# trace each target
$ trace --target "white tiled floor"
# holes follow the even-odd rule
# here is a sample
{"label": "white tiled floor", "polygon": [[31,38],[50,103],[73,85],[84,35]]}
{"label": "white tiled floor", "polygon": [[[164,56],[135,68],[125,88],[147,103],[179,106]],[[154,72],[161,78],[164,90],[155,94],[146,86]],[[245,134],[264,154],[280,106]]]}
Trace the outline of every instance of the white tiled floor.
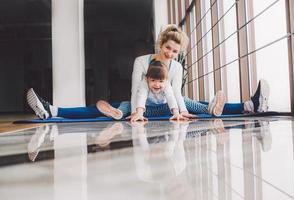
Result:
{"label": "white tiled floor", "polygon": [[192,122],[173,123],[165,121],[131,124],[124,122],[108,122],[65,124],[51,124],[29,130],[0,135],[0,199],[57,199],[118,199],[123,200],[140,199],[175,199],[179,200],[192,199],[223,199],[227,200],[236,199],[272,200],[294,199],[294,149],[293,118],[287,117],[280,118],[274,117],[267,118],[251,118],[218,120],[207,120]]}

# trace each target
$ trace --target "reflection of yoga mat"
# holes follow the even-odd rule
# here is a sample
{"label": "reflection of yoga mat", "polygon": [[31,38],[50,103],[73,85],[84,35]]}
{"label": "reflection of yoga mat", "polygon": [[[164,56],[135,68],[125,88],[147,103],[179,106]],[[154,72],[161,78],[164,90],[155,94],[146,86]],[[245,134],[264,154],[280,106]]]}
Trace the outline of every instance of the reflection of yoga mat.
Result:
{"label": "reflection of yoga mat", "polygon": [[[50,118],[45,120],[37,119],[27,120],[23,120],[15,121],[14,123],[18,124],[21,123],[61,123],[80,122],[90,122],[109,121],[115,121],[111,118],[105,117],[98,117],[96,118],[76,119],[56,118]],[[256,117],[275,116],[284,115],[283,113],[275,112],[263,112],[265,113],[247,114],[240,114],[226,115],[222,115],[218,117],[213,116],[208,114],[199,114],[197,115],[197,119],[201,119],[218,118],[226,118],[245,117]],[[169,120],[170,116],[162,116],[160,117],[153,117],[147,118],[151,121],[162,120]],[[120,120],[123,121],[125,121],[125,119]]]}

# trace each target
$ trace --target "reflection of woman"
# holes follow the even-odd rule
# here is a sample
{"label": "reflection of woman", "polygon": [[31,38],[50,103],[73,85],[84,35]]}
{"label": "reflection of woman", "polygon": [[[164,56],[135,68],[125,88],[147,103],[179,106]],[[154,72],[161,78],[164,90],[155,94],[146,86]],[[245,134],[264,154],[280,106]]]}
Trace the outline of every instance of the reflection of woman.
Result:
{"label": "reflection of woman", "polygon": [[[186,98],[183,98],[181,94],[182,76],[182,68],[181,64],[174,60],[182,50],[183,52],[187,46],[188,42],[187,35],[174,25],[170,25],[160,34],[158,44],[159,52],[155,54],[141,56],[135,59],[132,77],[132,94],[131,101],[136,102],[136,94],[139,83],[146,73],[150,62],[153,59],[159,60],[168,66],[169,75],[169,80],[171,84],[182,116],[189,118],[194,116],[188,113],[196,114],[203,113],[210,113],[217,116],[221,114],[240,114],[244,112],[262,112],[267,111],[268,85],[265,81],[260,81],[259,86],[254,96],[248,101],[244,103],[224,104],[225,99],[223,93],[218,93],[210,104],[206,102],[200,102]],[[98,101],[97,105],[98,109],[94,106],[73,108],[60,108],[51,105],[38,96],[31,88],[27,95],[29,105],[41,119],[45,119],[49,117],[80,118],[91,118],[101,116],[102,113],[115,119],[120,119],[130,113],[134,113],[134,103],[132,103],[132,108],[129,102],[122,102],[117,110],[111,106],[111,105],[104,101]],[[166,103],[161,105],[146,107],[145,116],[158,116],[170,114],[170,111]]]}

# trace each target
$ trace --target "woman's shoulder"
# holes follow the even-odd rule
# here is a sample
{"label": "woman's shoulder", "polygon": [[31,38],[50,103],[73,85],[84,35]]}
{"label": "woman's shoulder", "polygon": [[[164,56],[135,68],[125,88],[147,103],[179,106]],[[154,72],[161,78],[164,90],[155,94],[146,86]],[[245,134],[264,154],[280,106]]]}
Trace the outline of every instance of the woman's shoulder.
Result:
{"label": "woman's shoulder", "polygon": [[180,66],[182,66],[181,63],[176,60],[173,60],[172,63],[174,65],[182,67]]}
{"label": "woman's shoulder", "polygon": [[175,60],[173,60],[171,64],[172,65],[171,68],[178,70],[182,70],[183,66],[182,68],[182,64]]}
{"label": "woman's shoulder", "polygon": [[149,59],[152,54],[146,54],[148,55],[144,55],[136,57],[136,59],[134,60],[144,62],[148,62]]}

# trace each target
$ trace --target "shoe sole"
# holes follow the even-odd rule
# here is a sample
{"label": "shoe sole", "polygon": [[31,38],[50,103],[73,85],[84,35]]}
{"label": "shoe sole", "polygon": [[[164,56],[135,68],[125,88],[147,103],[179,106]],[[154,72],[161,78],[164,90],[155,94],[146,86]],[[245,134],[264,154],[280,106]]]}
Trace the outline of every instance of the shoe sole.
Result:
{"label": "shoe sole", "polygon": [[266,97],[268,99],[270,91],[270,89],[269,85],[266,80],[261,79],[260,81],[261,89],[261,95]]}
{"label": "shoe sole", "polygon": [[113,107],[108,103],[106,101],[100,100],[99,100],[96,105],[97,109],[102,113],[107,116],[113,118],[117,120],[120,120],[121,119],[123,115],[121,111]]}
{"label": "shoe sole", "polygon": [[222,114],[224,106],[226,99],[225,95],[222,91],[218,91],[216,94],[216,103],[213,109],[213,114],[216,116],[220,116]]}
{"label": "shoe sole", "polygon": [[39,111],[45,110],[45,109],[40,101],[39,105],[40,103],[40,107],[39,109],[38,104],[37,102],[39,101],[37,96],[33,89],[32,88],[28,90],[27,95],[27,101],[29,105],[31,108],[39,118],[43,119],[47,118],[43,116],[40,116]]}
{"label": "shoe sole", "polygon": [[267,102],[268,101],[270,90],[269,84],[263,79],[261,79],[260,82],[260,88],[261,86],[260,90],[261,88],[260,92],[262,97],[266,97]]}

